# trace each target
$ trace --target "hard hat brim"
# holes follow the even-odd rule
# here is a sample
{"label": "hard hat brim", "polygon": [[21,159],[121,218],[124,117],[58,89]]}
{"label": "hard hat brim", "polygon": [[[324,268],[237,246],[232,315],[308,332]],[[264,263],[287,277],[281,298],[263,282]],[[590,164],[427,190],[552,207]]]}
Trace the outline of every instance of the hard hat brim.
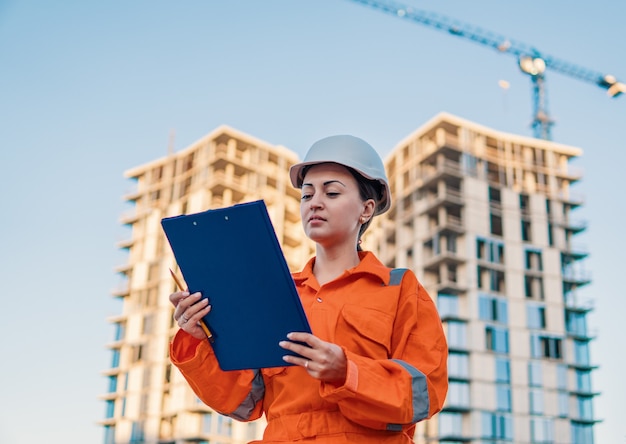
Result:
{"label": "hard hat brim", "polygon": [[381,184],[383,191],[381,198],[377,203],[375,215],[385,213],[390,207],[391,201],[390,191],[386,181],[376,177],[373,177],[353,167],[331,160],[326,161],[314,160],[316,161],[303,162],[290,166],[289,174],[290,180],[293,187],[298,189],[302,188],[303,178],[304,180],[303,173],[304,168],[308,166],[329,163],[337,164],[353,170],[363,177],[369,180],[375,181]]}

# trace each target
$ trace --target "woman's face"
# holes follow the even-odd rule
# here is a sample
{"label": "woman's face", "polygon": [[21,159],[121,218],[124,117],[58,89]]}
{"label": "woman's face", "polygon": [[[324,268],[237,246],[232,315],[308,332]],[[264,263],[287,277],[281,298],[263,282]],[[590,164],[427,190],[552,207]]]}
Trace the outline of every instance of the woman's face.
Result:
{"label": "woman's face", "polygon": [[375,206],[373,200],[362,201],[359,192],[358,183],[348,169],[343,166],[332,163],[325,163],[311,166],[303,179],[301,205],[301,214],[304,231],[309,238],[322,245],[329,246],[349,241],[356,245],[362,217],[371,218]]}

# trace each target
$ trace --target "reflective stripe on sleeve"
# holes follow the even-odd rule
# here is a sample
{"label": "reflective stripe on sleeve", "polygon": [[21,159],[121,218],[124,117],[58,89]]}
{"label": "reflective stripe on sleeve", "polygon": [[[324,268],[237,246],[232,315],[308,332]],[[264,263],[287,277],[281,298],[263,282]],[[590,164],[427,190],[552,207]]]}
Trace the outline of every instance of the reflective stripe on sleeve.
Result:
{"label": "reflective stripe on sleeve", "polygon": [[256,403],[263,399],[265,392],[265,387],[261,371],[259,370],[255,370],[255,376],[253,380],[251,389],[244,401],[237,407],[237,409],[228,415],[234,419],[241,421],[249,420]]}
{"label": "reflective stripe on sleeve", "polygon": [[[414,424],[428,417],[429,411],[429,397],[426,376],[416,368],[406,362],[401,360],[393,359],[393,361],[399,364],[408,371],[412,378],[412,400],[413,412],[412,423]],[[387,429],[391,431],[396,430],[402,425],[394,424],[388,424]]]}

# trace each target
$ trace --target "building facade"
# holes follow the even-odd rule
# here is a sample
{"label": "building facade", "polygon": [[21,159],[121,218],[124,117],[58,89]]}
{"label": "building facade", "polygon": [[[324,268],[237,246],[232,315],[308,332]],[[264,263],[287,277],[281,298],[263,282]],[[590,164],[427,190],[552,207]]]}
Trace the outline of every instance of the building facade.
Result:
{"label": "building facade", "polygon": [[[579,149],[550,142],[498,132],[448,114],[440,114],[395,146],[385,161],[394,200],[390,212],[374,221],[364,238],[364,248],[374,250],[389,267],[410,267],[436,301],[448,338],[450,389],[444,410],[432,420],[418,424],[416,443],[593,443],[594,414],[589,347],[592,337],[587,327],[587,316],[593,305],[582,297],[579,289],[591,282],[583,264],[587,254],[573,240],[586,226],[571,215],[583,202],[570,188],[582,176],[569,165],[569,160],[581,154]],[[106,396],[105,443],[184,443],[193,442],[241,444],[261,435],[264,423],[237,424],[202,405],[167,359],[168,343],[176,330],[167,296],[175,289],[168,270],[176,266],[160,227],[160,218],[264,198],[289,265],[295,271],[314,253],[299,224],[299,192],[291,188],[287,174],[289,166],[299,160],[290,150],[263,142],[228,127],[220,127],[197,143],[177,153],[128,171],[127,176],[137,182],[137,188],[125,198],[136,205],[132,213],[124,216],[122,222],[132,227],[132,238],[119,245],[130,253],[128,263],[118,269],[123,281],[114,295],[123,299],[123,314],[109,320],[116,328],[111,368],[105,372],[110,382]]]}

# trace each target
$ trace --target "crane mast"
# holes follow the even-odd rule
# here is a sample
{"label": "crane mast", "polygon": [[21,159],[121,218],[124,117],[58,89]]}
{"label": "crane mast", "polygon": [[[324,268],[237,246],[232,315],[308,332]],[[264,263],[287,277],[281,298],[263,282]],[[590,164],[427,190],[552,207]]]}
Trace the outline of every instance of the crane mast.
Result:
{"label": "crane mast", "polygon": [[545,71],[549,69],[586,82],[593,83],[606,90],[609,97],[615,98],[626,92],[626,84],[618,80],[612,75],[605,74],[573,64],[543,53],[535,48],[526,44],[438,14],[421,10],[392,1],[374,0],[351,0],[403,19],[411,21],[443,31],[455,36],[467,39],[496,50],[516,57],[521,71],[530,76],[532,84],[533,116],[531,126],[534,137],[549,140],[551,139],[551,128],[554,123],[549,114],[548,110],[545,83]]}

